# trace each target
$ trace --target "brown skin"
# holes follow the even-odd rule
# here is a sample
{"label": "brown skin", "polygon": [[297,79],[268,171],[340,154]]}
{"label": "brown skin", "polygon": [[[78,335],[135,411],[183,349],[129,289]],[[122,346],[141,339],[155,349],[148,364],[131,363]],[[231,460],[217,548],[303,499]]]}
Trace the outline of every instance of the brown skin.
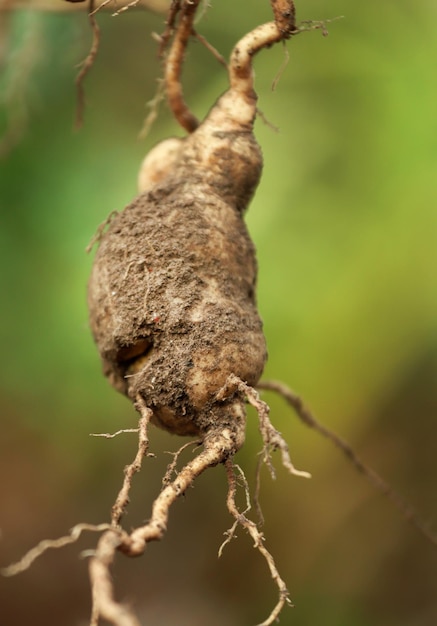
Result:
{"label": "brown skin", "polygon": [[253,57],[259,50],[286,39],[296,32],[293,0],[272,0],[275,21],[257,27],[240,40],[233,50],[228,68],[230,88],[218,101],[200,125],[184,103],[180,86],[181,65],[186,45],[192,33],[192,22],[199,0],[173,5],[168,22],[171,31],[178,10],[183,10],[166,64],[167,97],[175,117],[190,134],[185,139],[163,141],[147,157],[140,174],[141,194],[112,220],[106,233],[102,235],[89,284],[88,295],[91,328],[102,359],[104,373],[115,388],[128,396],[138,406],[144,404],[153,411],[152,421],[173,433],[184,435],[202,435],[232,431],[235,441],[228,451],[233,453],[243,444],[245,415],[242,394],[226,383],[234,377],[254,387],[261,376],[266,359],[266,346],[255,301],[256,266],[255,251],[243,221],[243,214],[259,182],[262,168],[261,151],[253,135],[256,106],[252,66]]}
{"label": "brown skin", "polygon": [[[256,265],[255,251],[242,218],[245,209],[258,183],[262,167],[261,153],[252,133],[256,99],[253,94],[241,100],[242,121],[228,118],[229,105],[235,104],[234,94],[227,92],[219,101],[198,129],[180,142],[179,154],[175,154],[172,144],[168,170],[152,171],[150,186],[110,222],[109,228],[100,241],[89,284],[88,295],[91,328],[102,359],[104,372],[113,386],[134,401],[140,396],[153,411],[153,422],[174,433],[184,435],[202,434],[218,425],[224,426],[241,414],[241,403],[232,399],[219,403],[214,398],[232,373],[253,386],[259,381],[266,359],[266,346],[255,302]],[[151,170],[156,162],[152,154],[160,149],[158,145],[149,157]]]}

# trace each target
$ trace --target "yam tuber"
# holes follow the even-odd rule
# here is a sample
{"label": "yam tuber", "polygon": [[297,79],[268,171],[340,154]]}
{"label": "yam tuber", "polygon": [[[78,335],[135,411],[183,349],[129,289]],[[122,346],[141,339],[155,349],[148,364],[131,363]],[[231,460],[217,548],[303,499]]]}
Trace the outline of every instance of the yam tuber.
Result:
{"label": "yam tuber", "polygon": [[253,387],[259,381],[266,359],[266,347],[255,299],[256,267],[255,251],[243,220],[244,213],[260,179],[263,157],[253,134],[257,98],[253,88],[252,57],[260,49],[290,36],[295,23],[290,15],[287,30],[275,22],[262,25],[244,37],[233,50],[229,66],[230,88],[215,104],[203,122],[186,138],[166,140],[153,149],[146,159],[140,175],[141,194],[110,222],[109,228],[101,237],[89,284],[88,295],[91,328],[102,359],[104,372],[113,386],[135,402],[140,398],[153,412],[153,422],[174,434],[204,436],[208,431],[237,423],[244,427],[245,414],[243,401],[234,389],[225,400],[218,400],[217,395],[232,374]]}
{"label": "yam tuber", "polygon": [[254,249],[242,219],[242,214],[258,182],[261,170],[261,154],[253,138],[250,125],[244,128],[233,120],[225,125],[222,110],[232,94],[228,94],[216,106],[200,128],[182,142],[180,155],[167,173],[114,218],[100,242],[89,285],[89,300],[91,327],[102,358],[105,373],[114,387],[134,400],[139,394],[153,411],[155,423],[177,434],[200,434],[208,430],[212,421],[229,419],[230,407],[216,406],[215,396],[232,373],[254,386],[262,373],[266,355],[262,326],[255,304],[256,261]]}

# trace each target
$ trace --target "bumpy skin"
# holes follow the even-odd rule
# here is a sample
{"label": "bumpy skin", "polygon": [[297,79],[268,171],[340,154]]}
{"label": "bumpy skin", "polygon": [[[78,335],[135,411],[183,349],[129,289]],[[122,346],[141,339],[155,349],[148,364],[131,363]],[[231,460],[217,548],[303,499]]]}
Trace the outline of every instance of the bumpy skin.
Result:
{"label": "bumpy skin", "polygon": [[259,181],[262,165],[261,153],[252,133],[256,96],[241,99],[240,121],[228,113],[235,98],[228,92],[219,101],[199,128],[181,142],[180,154],[169,161],[168,171],[161,170],[156,182],[113,219],[100,241],[89,284],[88,296],[91,328],[102,359],[104,372],[113,386],[135,401],[139,394],[153,411],[155,423],[176,434],[204,434],[212,428],[242,417],[243,407],[235,398],[218,404],[214,397],[231,373],[252,385],[256,385],[266,361],[265,342],[255,300],[256,267],[255,250],[241,217]]}

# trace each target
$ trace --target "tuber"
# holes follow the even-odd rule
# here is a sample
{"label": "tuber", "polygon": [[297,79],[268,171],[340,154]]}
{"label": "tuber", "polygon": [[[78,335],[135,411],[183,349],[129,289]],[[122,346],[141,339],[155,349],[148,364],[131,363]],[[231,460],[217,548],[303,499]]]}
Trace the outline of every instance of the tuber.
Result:
{"label": "tuber", "polygon": [[115,388],[137,403],[139,399],[152,410],[154,424],[180,435],[201,435],[234,424],[244,428],[245,414],[243,401],[234,387],[224,399],[216,397],[231,375],[253,386],[259,381],[266,359],[266,347],[255,299],[256,267],[255,250],[243,220],[244,213],[260,179],[263,157],[253,134],[257,97],[253,88],[252,57],[258,50],[290,36],[294,27],[294,18],[290,15],[288,29],[273,22],[260,26],[243,38],[234,48],[229,65],[230,88],[215,104],[203,122],[185,138],[165,140],[153,149],[144,162],[140,176],[140,195],[110,222],[108,229],[101,237],[88,287],[88,298],[91,328],[102,359],[104,373]]}
{"label": "tuber", "polygon": [[104,372],[114,387],[134,400],[140,395],[153,412],[153,422],[177,434],[200,434],[209,429],[212,421],[227,419],[231,407],[217,407],[215,397],[231,373],[253,385],[259,380],[265,362],[266,351],[261,322],[255,304],[256,265],[254,248],[241,217],[260,177],[261,154],[253,138],[250,125],[245,128],[233,120],[225,125],[222,109],[234,94],[230,93],[219,102],[199,129],[182,141],[179,155],[166,172],[158,174],[159,182],[153,184],[112,220],[108,230],[102,237],[96,256],[89,285],[89,302],[91,327],[103,361]]}

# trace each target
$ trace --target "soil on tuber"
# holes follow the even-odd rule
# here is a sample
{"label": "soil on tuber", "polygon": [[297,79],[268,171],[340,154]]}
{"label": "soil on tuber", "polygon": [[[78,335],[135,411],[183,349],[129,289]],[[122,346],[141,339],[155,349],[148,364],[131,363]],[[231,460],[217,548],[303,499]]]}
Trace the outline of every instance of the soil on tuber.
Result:
{"label": "soil on tuber", "polygon": [[152,422],[176,434],[204,436],[208,431],[224,425],[244,427],[244,403],[236,390],[219,403],[217,394],[232,374],[253,387],[259,381],[266,359],[266,346],[255,301],[256,269],[255,251],[243,220],[244,213],[260,179],[262,164],[261,151],[253,135],[257,98],[253,88],[252,57],[259,49],[290,36],[295,26],[291,11],[286,28],[273,22],[259,27],[243,39],[234,49],[230,63],[230,88],[216,103],[204,121],[184,139],[168,139],[157,146],[147,157],[140,176],[141,194],[110,222],[109,228],[101,237],[89,284],[88,295],[91,328],[102,359],[104,372],[113,386],[136,402],[140,397],[153,413]]}
{"label": "soil on tuber", "polygon": [[219,101],[203,124],[183,141],[173,163],[157,183],[153,184],[112,220],[106,233],[102,236],[93,266],[88,295],[91,327],[102,358],[104,370],[112,385],[135,401],[139,395],[153,411],[152,421],[176,434],[202,435],[218,424],[239,419],[244,411],[240,401],[217,402],[215,397],[231,373],[254,386],[259,379],[267,356],[261,323],[255,303],[256,262],[254,249],[243,220],[243,213],[253,193],[261,173],[261,154],[251,132],[256,100],[247,103],[247,121],[228,117],[225,109],[235,107],[235,93],[230,92]]}

